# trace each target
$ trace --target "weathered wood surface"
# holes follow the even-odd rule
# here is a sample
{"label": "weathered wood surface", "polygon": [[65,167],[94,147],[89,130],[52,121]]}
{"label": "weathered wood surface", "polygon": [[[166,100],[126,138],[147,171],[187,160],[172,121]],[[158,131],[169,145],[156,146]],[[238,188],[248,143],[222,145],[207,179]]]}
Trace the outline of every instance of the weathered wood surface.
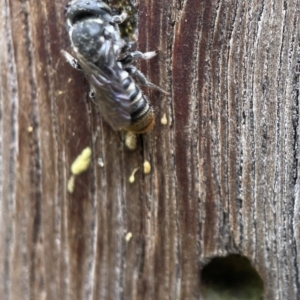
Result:
{"label": "weathered wood surface", "polygon": [[[200,299],[200,269],[213,257],[236,252],[248,257],[265,282],[265,299],[300,299],[299,259],[300,234],[299,229],[299,74],[300,70],[299,1],[208,1],[190,0],[182,1],[140,0],[138,10],[139,50],[161,49],[159,57],[141,63],[141,69],[151,81],[169,91],[170,97],[165,97],[156,91],[146,91],[156,110],[157,122],[152,132],[139,138],[138,150],[131,152],[123,148],[119,135],[101,120],[100,113],[87,97],[88,88],[82,74],[70,68],[59,53],[61,49],[70,50],[67,34],[64,28],[64,1],[23,1],[5,0],[0,3],[1,72],[0,183],[1,198],[0,215],[0,299]],[[93,149],[93,161],[88,171],[77,178],[74,194],[66,192],[72,161],[87,145]],[[145,177],[139,169],[134,184],[129,184],[128,178],[135,167],[141,167],[145,159],[150,160],[153,172]],[[167,126],[160,125],[160,119],[165,112],[169,121]],[[133,233],[130,242],[124,240],[127,232]],[[103,169],[96,163],[100,157],[104,163]]]}

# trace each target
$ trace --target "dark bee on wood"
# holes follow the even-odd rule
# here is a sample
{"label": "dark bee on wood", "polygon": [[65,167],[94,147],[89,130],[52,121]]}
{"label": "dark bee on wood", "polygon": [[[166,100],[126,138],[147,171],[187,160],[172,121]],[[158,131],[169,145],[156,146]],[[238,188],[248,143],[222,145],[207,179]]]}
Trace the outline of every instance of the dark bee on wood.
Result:
{"label": "dark bee on wood", "polygon": [[141,133],[149,131],[153,127],[154,121],[154,112],[146,97],[142,93],[140,89],[131,76],[135,77],[139,84],[154,88],[166,94],[161,88],[147,81],[144,75],[131,64],[137,59],[150,59],[156,55],[158,51],[153,51],[144,53],[137,51],[130,51],[130,46],[121,38],[118,24],[122,23],[126,18],[126,12],[119,15],[114,15],[108,5],[104,1],[90,0],[75,0],[70,2],[67,11],[67,26],[71,43],[76,59],[67,52],[62,50],[63,54],[69,63],[75,68],[83,71],[91,87],[91,91],[90,95],[99,106],[102,116],[111,126],[115,130],[124,130],[131,131],[135,133]]}

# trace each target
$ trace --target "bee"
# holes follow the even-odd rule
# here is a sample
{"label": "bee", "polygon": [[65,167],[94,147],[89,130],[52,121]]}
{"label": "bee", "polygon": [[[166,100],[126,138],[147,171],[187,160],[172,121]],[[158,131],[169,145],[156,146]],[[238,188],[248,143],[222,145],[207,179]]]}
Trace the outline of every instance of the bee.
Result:
{"label": "bee", "polygon": [[69,3],[66,14],[67,20],[67,26],[72,48],[75,54],[75,58],[62,49],[62,53],[71,66],[79,70],[83,71],[91,88],[90,95],[99,106],[102,116],[111,127],[115,130],[124,130],[136,133],[143,133],[151,130],[154,124],[154,112],[145,95],[143,95],[139,87],[134,81],[133,75],[140,84],[151,88],[155,88],[165,94],[168,94],[163,89],[149,82],[143,74],[135,67],[131,64],[137,59],[150,59],[156,55],[158,51],[152,51],[143,53],[139,51],[131,51],[130,46],[125,40],[121,38],[118,24],[121,24],[127,17],[126,13],[119,14],[114,14],[111,9],[104,1],[90,0],[74,0]]}

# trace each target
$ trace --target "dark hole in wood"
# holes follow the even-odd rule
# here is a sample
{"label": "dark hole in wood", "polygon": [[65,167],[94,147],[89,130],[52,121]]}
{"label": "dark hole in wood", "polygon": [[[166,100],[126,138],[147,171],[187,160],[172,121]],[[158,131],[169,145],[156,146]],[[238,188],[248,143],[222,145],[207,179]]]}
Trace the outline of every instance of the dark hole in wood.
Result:
{"label": "dark hole in wood", "polygon": [[257,271],[253,267],[249,259],[240,255],[231,254],[225,257],[215,257],[206,265],[204,267],[201,272],[201,284],[202,294],[205,300],[263,300],[263,282]]}

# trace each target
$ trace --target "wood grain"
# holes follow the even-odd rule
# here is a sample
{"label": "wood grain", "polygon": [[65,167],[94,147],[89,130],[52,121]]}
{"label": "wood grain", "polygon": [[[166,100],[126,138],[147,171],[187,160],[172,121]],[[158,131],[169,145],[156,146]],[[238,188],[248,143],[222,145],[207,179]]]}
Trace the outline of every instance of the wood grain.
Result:
{"label": "wood grain", "polygon": [[[138,48],[142,51],[160,49],[159,56],[149,61],[140,61],[139,66],[149,80],[170,92],[167,97],[154,90],[144,89],[155,109],[157,119],[155,128],[151,133],[138,137],[138,148],[133,152],[125,149],[121,136],[102,121],[99,110],[88,98],[88,87],[83,75],[70,67],[59,53],[61,49],[71,51],[65,26],[64,7],[68,2],[31,0],[25,1],[3,0],[0,4],[1,73],[0,82],[0,259],[0,299],[201,299],[201,270],[213,257],[239,254],[248,258],[263,280],[266,299],[298,299],[300,294],[299,257],[299,95],[300,81],[299,0],[209,1],[190,0],[180,1],[137,1],[138,23]],[[86,146],[92,147],[92,162],[88,171],[77,177],[73,194],[67,192],[71,164]],[[151,161],[151,175],[142,175],[143,160]],[[138,166],[134,184],[129,183],[128,178]],[[168,125],[159,123],[164,113],[167,117]],[[129,242],[124,238],[128,232],[133,234]],[[100,158],[104,163],[103,168],[97,163]]]}

